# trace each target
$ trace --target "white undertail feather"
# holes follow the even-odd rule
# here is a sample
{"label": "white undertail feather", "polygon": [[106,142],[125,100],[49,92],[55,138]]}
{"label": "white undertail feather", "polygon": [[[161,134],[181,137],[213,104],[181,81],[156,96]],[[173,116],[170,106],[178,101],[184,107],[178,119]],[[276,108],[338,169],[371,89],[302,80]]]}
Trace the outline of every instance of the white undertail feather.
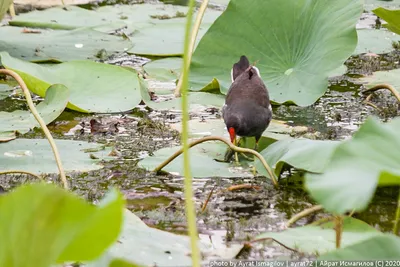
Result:
{"label": "white undertail feather", "polygon": [[261,78],[260,72],[258,68],[255,66],[253,66],[253,69],[255,69],[258,76]]}

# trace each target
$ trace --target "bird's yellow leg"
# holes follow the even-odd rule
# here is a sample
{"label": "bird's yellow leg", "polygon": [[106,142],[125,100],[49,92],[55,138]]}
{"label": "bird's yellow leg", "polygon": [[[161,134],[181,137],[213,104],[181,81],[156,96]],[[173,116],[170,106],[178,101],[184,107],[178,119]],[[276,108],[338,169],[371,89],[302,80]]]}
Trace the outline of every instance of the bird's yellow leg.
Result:
{"label": "bird's yellow leg", "polygon": [[[238,166],[239,164],[238,152],[236,152],[235,150],[235,161]],[[233,145],[237,146],[236,145],[240,142],[240,138],[238,142],[235,136],[235,139],[233,141]]]}
{"label": "bird's yellow leg", "polygon": [[[257,173],[257,171],[255,167],[256,157],[257,156],[253,155],[253,163],[252,172],[255,177]],[[255,145],[255,146],[254,150],[257,151],[258,147],[258,140],[256,140]]]}

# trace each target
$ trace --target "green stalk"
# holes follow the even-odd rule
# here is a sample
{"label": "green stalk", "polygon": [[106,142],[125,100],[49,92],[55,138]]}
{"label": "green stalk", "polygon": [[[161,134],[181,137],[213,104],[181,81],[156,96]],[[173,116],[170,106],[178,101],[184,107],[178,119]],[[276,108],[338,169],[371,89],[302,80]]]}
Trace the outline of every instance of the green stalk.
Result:
{"label": "green stalk", "polygon": [[189,155],[188,134],[188,122],[189,118],[188,105],[188,83],[189,69],[191,58],[190,40],[191,34],[191,27],[195,0],[189,0],[189,7],[187,17],[185,33],[184,54],[184,58],[182,70],[182,86],[181,91],[182,97],[181,101],[182,105],[182,135],[184,174],[185,180],[184,184],[185,202],[185,207],[191,247],[192,266],[196,267],[200,267],[200,254],[198,246],[198,236],[196,222],[196,217],[195,208],[193,200],[193,194]]}
{"label": "green stalk", "polygon": [[399,228],[400,212],[400,189],[399,192],[397,206],[395,218],[393,230],[393,234],[398,235],[399,235]]}

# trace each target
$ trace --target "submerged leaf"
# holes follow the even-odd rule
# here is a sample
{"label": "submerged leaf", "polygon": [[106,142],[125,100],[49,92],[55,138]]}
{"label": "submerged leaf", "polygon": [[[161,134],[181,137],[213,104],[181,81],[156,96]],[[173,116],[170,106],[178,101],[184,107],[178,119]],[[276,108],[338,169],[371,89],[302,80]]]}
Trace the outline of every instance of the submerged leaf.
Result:
{"label": "submerged leaf", "polygon": [[339,145],[334,152],[328,165],[322,174],[306,174],[305,184],[312,197],[324,206],[328,211],[340,214],[353,210],[360,211],[366,208],[373,196],[376,188],[381,180],[383,185],[394,184],[400,184],[400,156],[398,152],[400,149],[400,140],[397,135],[400,130],[400,119],[395,119],[388,123],[384,124],[380,123],[375,119],[370,118],[364,123],[351,139]]}
{"label": "submerged leaf", "polygon": [[14,58],[5,52],[1,52],[0,55],[3,66],[9,69],[16,71],[24,80],[30,90],[40,96],[44,96],[47,89],[51,84],[57,83],[66,85],[70,91],[69,103],[67,107],[71,109],[83,112],[96,112],[100,113],[115,112],[121,112],[129,110],[136,106],[141,100],[139,84],[136,74],[121,67],[89,61],[77,61],[67,62],[52,66],[43,66]]}
{"label": "submerged leaf", "polygon": [[349,246],[332,251],[319,257],[318,260],[324,261],[327,260],[331,261],[338,260],[353,260],[359,261],[360,259],[365,260],[371,260],[375,262],[376,260],[380,260],[384,266],[385,261],[392,260],[399,260],[400,256],[400,237],[389,234],[380,234],[382,235],[373,236],[367,239]]}
{"label": "submerged leaf", "polygon": [[223,92],[227,90],[231,82],[230,72],[233,64],[244,54],[253,62],[257,62],[261,75],[270,91],[271,99],[276,102],[293,102],[299,105],[304,106],[314,103],[327,89],[329,73],[342,65],[355,49],[357,42],[355,26],[362,12],[362,2],[358,0],[314,0],[310,1],[300,0],[281,1],[277,0],[255,0],[250,2],[239,0],[231,0],[226,10],[215,22],[203,37],[194,53],[191,68],[190,80],[194,90],[199,90],[216,78]]}
{"label": "submerged leaf", "polygon": [[[304,253],[315,253],[320,254],[336,250],[336,237],[333,222],[329,222],[318,226],[310,225],[285,230],[281,232],[272,232],[264,233],[256,237],[256,239],[271,238],[285,245],[286,246]],[[341,244],[343,248],[362,242],[370,238],[383,235],[384,234],[370,226],[366,223],[357,219],[350,217],[345,217],[343,224],[343,228]]]}
{"label": "submerged leaf", "polygon": [[122,195],[113,189],[107,196],[107,200],[97,207],[93,206],[74,194],[53,185],[41,183],[23,186],[10,193],[0,197],[0,231],[2,238],[0,245],[0,265],[20,267],[33,266],[50,266],[55,263],[60,263],[68,261],[84,261],[93,259],[101,255],[107,247],[116,241],[122,225],[123,208],[125,202]]}
{"label": "submerged leaf", "polygon": [[[69,98],[69,92],[68,88],[63,85],[59,84],[54,84],[47,89],[46,93],[45,100],[38,104],[36,108],[39,114],[46,124],[48,124],[55,120],[64,110],[67,105]],[[11,132],[16,131],[22,134],[26,133],[35,127],[39,127],[39,124],[34,117],[31,111],[26,111],[18,110],[13,112],[0,112],[0,132]]]}

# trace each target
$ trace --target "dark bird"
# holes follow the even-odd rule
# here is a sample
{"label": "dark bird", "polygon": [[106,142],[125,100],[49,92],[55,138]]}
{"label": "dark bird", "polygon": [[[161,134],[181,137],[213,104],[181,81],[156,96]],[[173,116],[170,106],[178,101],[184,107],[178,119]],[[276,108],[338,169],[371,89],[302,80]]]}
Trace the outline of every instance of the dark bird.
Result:
{"label": "dark bird", "polygon": [[267,88],[261,78],[257,67],[250,65],[249,61],[246,56],[241,56],[240,61],[234,64],[231,73],[232,83],[226,97],[225,104],[222,109],[223,118],[230,136],[231,142],[236,144],[236,136],[247,137],[255,137],[257,149],[258,142],[262,134],[270,124],[272,117],[272,109]]}

